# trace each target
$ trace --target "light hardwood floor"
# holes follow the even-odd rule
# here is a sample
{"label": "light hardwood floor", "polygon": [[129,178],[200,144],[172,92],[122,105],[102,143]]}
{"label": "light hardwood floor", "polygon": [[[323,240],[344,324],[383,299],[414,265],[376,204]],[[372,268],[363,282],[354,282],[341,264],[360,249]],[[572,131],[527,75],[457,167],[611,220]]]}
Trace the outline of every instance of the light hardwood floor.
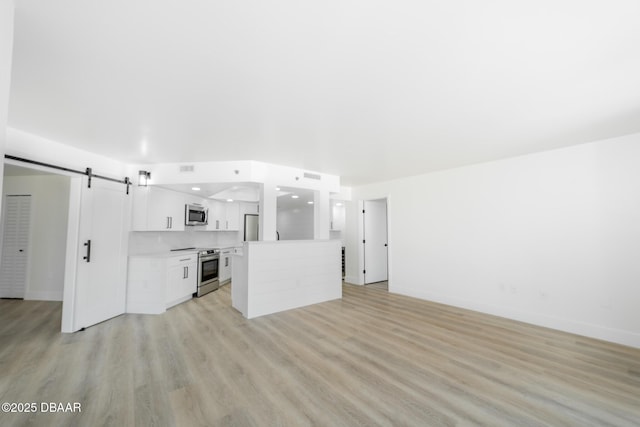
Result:
{"label": "light hardwood floor", "polygon": [[343,299],[247,321],[231,307],[229,287],[173,308],[163,315],[125,315],[69,336],[59,333],[61,310],[60,303],[0,300],[0,402],[81,402],[81,414],[0,414],[0,426],[272,426],[276,425],[363,426],[515,425],[590,426],[640,426],[640,350],[620,346],[393,294],[373,288],[345,285]]}
{"label": "light hardwood floor", "polygon": [[380,281],[382,282],[377,282],[369,284],[366,285],[366,288],[369,289],[375,289],[387,291],[388,289],[388,281]]}

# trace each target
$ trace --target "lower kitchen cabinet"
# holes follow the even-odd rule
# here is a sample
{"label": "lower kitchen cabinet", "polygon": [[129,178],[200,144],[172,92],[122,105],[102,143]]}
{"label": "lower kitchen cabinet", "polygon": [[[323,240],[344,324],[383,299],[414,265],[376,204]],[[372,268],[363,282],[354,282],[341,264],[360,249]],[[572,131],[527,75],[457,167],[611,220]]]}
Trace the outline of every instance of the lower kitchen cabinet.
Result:
{"label": "lower kitchen cabinet", "polygon": [[190,299],[197,290],[197,253],[189,256],[174,256],[167,259],[168,265],[167,272],[166,295],[165,299],[167,308]]}
{"label": "lower kitchen cabinet", "polygon": [[232,258],[233,248],[222,249],[220,255],[220,261],[219,278],[220,286],[230,282],[232,277],[232,264]]}
{"label": "lower kitchen cabinet", "polygon": [[127,313],[156,314],[163,313],[168,308],[190,299],[197,290],[197,254],[167,255],[130,256],[127,289]]}

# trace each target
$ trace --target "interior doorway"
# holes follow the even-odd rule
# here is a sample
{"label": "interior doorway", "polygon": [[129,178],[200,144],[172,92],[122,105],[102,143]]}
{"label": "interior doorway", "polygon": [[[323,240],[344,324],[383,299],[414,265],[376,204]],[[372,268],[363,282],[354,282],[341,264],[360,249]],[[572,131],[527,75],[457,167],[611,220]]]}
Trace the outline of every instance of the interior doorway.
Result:
{"label": "interior doorway", "polygon": [[2,190],[3,203],[0,234],[2,241],[2,256],[0,260],[0,298],[18,298],[26,300],[62,301],[66,268],[67,230],[70,177],[30,168],[5,163]]}
{"label": "interior doorway", "polygon": [[387,219],[387,199],[367,200],[363,202],[363,242],[364,264],[364,284],[381,284],[388,281],[388,242]]}
{"label": "interior doorway", "polygon": [[0,298],[25,299],[30,248],[32,208],[31,194],[2,194],[4,198],[2,220],[2,255],[0,261]]}

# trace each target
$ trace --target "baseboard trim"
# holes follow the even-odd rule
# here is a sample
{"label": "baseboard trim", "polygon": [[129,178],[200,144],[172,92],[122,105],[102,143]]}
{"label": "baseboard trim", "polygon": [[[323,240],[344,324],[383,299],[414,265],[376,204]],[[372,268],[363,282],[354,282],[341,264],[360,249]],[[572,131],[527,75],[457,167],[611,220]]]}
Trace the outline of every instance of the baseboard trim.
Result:
{"label": "baseboard trim", "polygon": [[636,348],[640,348],[640,334],[628,331],[567,319],[530,312],[519,311],[508,308],[479,303],[473,301],[420,291],[414,289],[394,287],[391,292],[407,296],[479,312],[561,331]]}
{"label": "baseboard trim", "polygon": [[345,283],[347,283],[355,285],[362,285],[364,284],[358,283],[358,277],[352,276],[345,276],[344,279],[343,279]]}
{"label": "baseboard trim", "polygon": [[16,298],[12,289],[13,288],[4,287],[0,287],[0,298]]}

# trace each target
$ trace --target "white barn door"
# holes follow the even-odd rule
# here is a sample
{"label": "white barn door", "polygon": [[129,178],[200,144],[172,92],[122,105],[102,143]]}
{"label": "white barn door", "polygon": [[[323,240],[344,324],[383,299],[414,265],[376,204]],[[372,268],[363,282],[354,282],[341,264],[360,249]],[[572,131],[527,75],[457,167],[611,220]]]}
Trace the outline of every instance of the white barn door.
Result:
{"label": "white barn door", "polygon": [[126,186],[121,183],[92,178],[91,188],[87,188],[87,178],[83,178],[80,215],[78,259],[75,294],[75,311],[74,329],[77,330],[88,327],[124,313],[126,306],[126,287],[127,251],[130,209],[130,196],[126,194]]}
{"label": "white barn door", "polygon": [[0,298],[24,298],[26,285],[31,221],[31,195],[7,195],[5,201],[5,208],[3,225],[2,256],[0,264]]}

